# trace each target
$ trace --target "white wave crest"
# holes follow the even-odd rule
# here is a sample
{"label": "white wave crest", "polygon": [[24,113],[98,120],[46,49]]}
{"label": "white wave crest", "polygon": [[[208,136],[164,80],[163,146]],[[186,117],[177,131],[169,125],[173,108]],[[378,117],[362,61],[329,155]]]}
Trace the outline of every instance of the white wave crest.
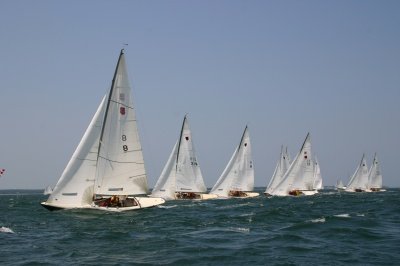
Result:
{"label": "white wave crest", "polygon": [[337,215],[333,215],[336,217],[346,218],[350,218],[350,215],[348,214],[339,214]]}
{"label": "white wave crest", "polygon": [[168,209],[177,207],[177,205],[172,205],[168,206],[162,205],[157,205],[158,208]]}
{"label": "white wave crest", "polygon": [[10,233],[14,234],[14,231],[11,229],[7,227],[2,227],[4,226],[0,227],[0,232],[5,233]]}
{"label": "white wave crest", "polygon": [[310,222],[315,223],[322,223],[326,222],[326,220],[323,216],[322,218],[319,218],[310,220]]}
{"label": "white wave crest", "polygon": [[233,227],[231,227],[227,230],[231,231],[243,233],[248,233],[250,232],[250,228]]}

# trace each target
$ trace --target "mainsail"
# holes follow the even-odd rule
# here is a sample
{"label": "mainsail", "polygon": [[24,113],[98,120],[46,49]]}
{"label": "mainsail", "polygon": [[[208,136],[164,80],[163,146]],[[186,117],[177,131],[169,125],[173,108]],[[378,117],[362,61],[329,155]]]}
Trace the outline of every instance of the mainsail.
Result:
{"label": "mainsail", "polygon": [[251,150],[250,135],[249,137],[248,127],[246,126],[239,144],[236,148],[229,162],[223,172],[214,186],[211,190],[210,194],[215,194],[221,197],[228,197],[230,191],[252,191],[254,188],[254,171]]}

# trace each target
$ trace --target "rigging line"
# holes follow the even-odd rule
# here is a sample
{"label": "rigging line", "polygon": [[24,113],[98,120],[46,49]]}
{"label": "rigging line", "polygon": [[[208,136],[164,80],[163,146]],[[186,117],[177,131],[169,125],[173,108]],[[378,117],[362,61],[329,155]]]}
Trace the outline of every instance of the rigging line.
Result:
{"label": "rigging line", "polygon": [[107,158],[100,156],[98,156],[98,157],[110,162],[117,163],[126,163],[141,164],[145,164],[143,163],[136,162],[130,161],[131,162],[126,162],[111,160]]}
{"label": "rigging line", "polygon": [[130,106],[128,105],[127,105],[118,101],[112,100],[110,98],[110,102],[111,102],[122,105],[123,106],[129,109],[133,109],[135,108]]}

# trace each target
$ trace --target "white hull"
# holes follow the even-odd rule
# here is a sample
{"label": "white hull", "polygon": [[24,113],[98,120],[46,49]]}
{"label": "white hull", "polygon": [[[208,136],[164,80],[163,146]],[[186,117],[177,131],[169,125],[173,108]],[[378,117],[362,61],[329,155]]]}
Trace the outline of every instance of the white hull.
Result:
{"label": "white hull", "polygon": [[176,191],[174,199],[177,200],[205,200],[218,198],[218,196],[214,194],[198,193],[191,193],[193,194],[186,197],[184,196],[179,196],[179,192],[178,194]]}
{"label": "white hull", "polygon": [[135,206],[123,207],[106,207],[98,206],[94,204],[90,205],[89,204],[80,206],[79,207],[75,206],[62,205],[52,204],[46,202],[42,202],[41,205],[46,208],[50,210],[67,209],[93,209],[97,210],[115,212],[119,212],[135,210],[152,207],[165,203],[165,200],[161,198],[145,197],[135,197],[135,198],[138,203],[139,204]]}
{"label": "white hull", "polygon": [[317,194],[319,192],[316,190],[304,190],[300,191],[306,196],[309,196]]}

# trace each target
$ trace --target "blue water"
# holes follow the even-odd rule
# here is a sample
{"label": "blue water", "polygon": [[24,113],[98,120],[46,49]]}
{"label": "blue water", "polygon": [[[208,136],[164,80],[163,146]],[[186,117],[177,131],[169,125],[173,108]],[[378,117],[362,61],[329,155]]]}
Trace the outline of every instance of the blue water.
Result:
{"label": "blue water", "polygon": [[[41,207],[39,203],[46,198],[40,191],[0,191],[0,265],[145,265],[159,264],[164,265],[305,265],[400,265],[400,189],[390,189],[386,192],[350,194],[327,190],[318,195],[306,197],[267,198],[263,196],[250,199],[215,200],[203,201],[171,201],[160,207],[125,213],[107,213],[94,210],[68,210],[51,212]],[[263,188],[257,190],[262,193]]]}

